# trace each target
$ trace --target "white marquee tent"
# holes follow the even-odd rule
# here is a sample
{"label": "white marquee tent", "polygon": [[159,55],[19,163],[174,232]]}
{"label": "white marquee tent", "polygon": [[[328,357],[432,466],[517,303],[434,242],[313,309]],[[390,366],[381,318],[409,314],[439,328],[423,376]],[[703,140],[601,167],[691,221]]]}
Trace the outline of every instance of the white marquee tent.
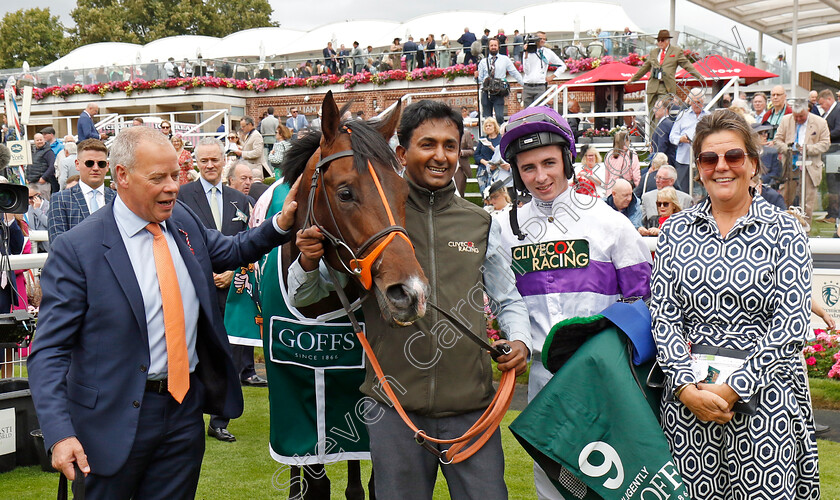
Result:
{"label": "white marquee tent", "polygon": [[77,49],[41,69],[41,73],[57,71],[68,67],[72,69],[117,65],[144,64],[156,59],[161,63],[169,58],[194,60],[200,55],[205,59],[244,57],[252,60],[282,56],[291,58],[319,56],[328,41],[332,41],[336,49],[343,43],[348,49],[356,39],[363,46],[371,45],[376,48],[388,48],[396,36],[404,41],[411,35],[418,39],[433,34],[438,38],[445,33],[454,43],[466,27],[480,37],[485,27],[495,34],[500,27],[510,36],[516,28],[521,32],[541,30],[550,34],[565,33],[583,33],[600,28],[607,31],[620,32],[627,26],[634,31],[639,30],[619,4],[606,0],[594,0],[589,2],[552,1],[521,8],[506,13],[489,11],[463,11],[455,10],[424,15],[401,22],[378,20],[350,20],[324,25],[308,31],[302,31],[286,28],[259,28],[241,31],[222,38],[192,35],[182,35],[155,40],[143,46],[116,42],[91,44]]}

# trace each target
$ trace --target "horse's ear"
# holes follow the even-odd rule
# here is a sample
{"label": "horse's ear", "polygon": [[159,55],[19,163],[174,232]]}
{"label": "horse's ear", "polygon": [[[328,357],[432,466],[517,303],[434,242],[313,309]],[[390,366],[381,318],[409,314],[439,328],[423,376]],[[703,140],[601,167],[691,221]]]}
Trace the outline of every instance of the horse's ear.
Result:
{"label": "horse's ear", "polygon": [[380,120],[376,127],[380,134],[384,137],[386,141],[390,141],[394,134],[398,126],[401,113],[401,99],[399,99],[391,112]]}
{"label": "horse's ear", "polygon": [[322,105],[321,129],[323,136],[323,144],[330,144],[336,138],[340,124],[341,115],[333,97],[331,89],[325,96]]}

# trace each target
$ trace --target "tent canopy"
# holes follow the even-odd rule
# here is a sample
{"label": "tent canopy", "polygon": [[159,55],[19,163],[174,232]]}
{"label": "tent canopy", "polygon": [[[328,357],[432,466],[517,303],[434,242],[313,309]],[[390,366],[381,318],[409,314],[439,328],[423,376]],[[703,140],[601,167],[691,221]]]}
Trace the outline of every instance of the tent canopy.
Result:
{"label": "tent canopy", "polygon": [[[788,44],[792,43],[794,3],[790,0],[688,0],[691,2],[770,36]],[[798,0],[798,43],[805,43],[837,37],[840,30],[840,0]]]}
{"label": "tent canopy", "polygon": [[[616,82],[616,84],[622,84],[635,74],[639,68],[619,62],[614,63],[602,64],[596,68],[576,77],[564,84],[568,86],[591,83],[604,82]],[[594,86],[586,86],[585,85],[572,87],[572,90],[579,91],[592,91]]]}
{"label": "tent canopy", "polygon": [[[719,55],[710,55],[694,63],[693,65],[701,75],[708,79],[712,79],[716,77],[723,79],[727,79],[736,76],[744,80],[745,85],[749,85],[762,80],[779,76],[773,73],[768,72],[741,62]],[[676,75],[677,78],[691,78],[691,76],[686,70],[681,68]]]}

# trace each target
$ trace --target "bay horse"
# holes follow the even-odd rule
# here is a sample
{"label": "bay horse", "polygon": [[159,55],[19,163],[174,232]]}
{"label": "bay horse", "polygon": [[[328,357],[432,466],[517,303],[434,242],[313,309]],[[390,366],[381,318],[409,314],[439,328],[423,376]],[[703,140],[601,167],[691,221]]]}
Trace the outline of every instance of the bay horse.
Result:
{"label": "bay horse", "polygon": [[[424,315],[429,285],[404,229],[408,186],[398,173],[401,167],[388,143],[397,127],[400,115],[399,105],[386,117],[378,121],[340,120],[346,109],[340,110],[329,91],[322,104],[321,132],[312,132],[294,141],[283,162],[284,181],[290,185],[301,178],[297,194],[298,207],[293,232],[315,224],[325,236],[324,261],[334,269],[351,276],[345,291],[352,301],[359,296],[360,290],[366,290],[376,297],[384,319],[394,325],[409,325]],[[290,489],[290,498],[330,499],[330,484],[322,465],[302,467],[305,490]],[[348,485],[344,495],[349,499],[364,499],[359,460],[348,461]],[[334,293],[318,303],[298,310],[310,319],[342,308]],[[282,281],[286,283],[288,266],[300,253],[292,244],[282,247]],[[369,482],[370,498],[374,498],[373,473]],[[292,476],[301,474],[300,468],[292,467]]]}

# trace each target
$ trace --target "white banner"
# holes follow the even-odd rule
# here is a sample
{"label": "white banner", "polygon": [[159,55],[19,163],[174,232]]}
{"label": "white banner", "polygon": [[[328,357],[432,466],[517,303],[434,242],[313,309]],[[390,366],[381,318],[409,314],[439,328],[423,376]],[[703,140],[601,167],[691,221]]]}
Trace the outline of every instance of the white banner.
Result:
{"label": "white banner", "polygon": [[4,455],[16,452],[16,431],[15,408],[0,409],[0,455]]}
{"label": "white banner", "polygon": [[[840,320],[840,270],[826,269],[814,269],[812,277],[812,299],[814,303],[820,306],[836,321]],[[811,323],[813,328],[826,328],[825,322],[819,317],[812,313],[811,318]]]}

